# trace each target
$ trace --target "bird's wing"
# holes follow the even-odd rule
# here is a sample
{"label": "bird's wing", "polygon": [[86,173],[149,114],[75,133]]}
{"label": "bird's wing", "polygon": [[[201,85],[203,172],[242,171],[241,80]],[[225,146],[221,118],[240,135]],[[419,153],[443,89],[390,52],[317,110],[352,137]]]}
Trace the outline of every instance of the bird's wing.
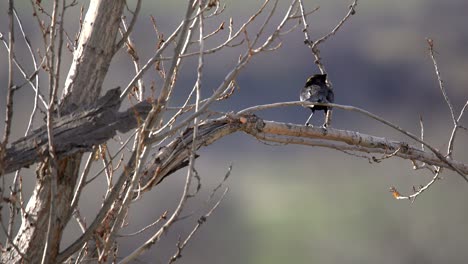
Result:
{"label": "bird's wing", "polygon": [[311,96],[311,92],[309,87],[306,87],[302,88],[300,95],[300,101],[307,101]]}
{"label": "bird's wing", "polygon": [[330,103],[334,103],[334,94],[333,90],[329,89],[328,88],[328,93],[326,97],[327,101]]}
{"label": "bird's wing", "polygon": [[309,85],[311,86],[304,87],[301,92],[300,99],[303,101],[307,101],[305,100],[312,102],[320,102],[324,100],[326,95],[325,94],[322,90],[320,86],[316,85]]}

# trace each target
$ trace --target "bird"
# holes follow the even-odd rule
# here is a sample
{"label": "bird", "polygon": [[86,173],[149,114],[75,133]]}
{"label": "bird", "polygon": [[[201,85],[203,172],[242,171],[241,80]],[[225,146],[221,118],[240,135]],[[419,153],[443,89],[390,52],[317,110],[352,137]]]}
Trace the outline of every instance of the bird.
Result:
{"label": "bird", "polygon": [[[326,82],[327,78],[327,74],[315,74],[307,79],[305,86],[301,89],[300,96],[300,101],[305,102],[305,101],[323,103],[334,103],[334,94],[332,90]],[[316,110],[323,110],[326,116],[331,107],[325,106],[314,105],[304,106],[310,108],[312,112],[304,125],[310,126],[309,122],[313,115]],[[326,128],[327,124],[327,120],[322,127]]]}

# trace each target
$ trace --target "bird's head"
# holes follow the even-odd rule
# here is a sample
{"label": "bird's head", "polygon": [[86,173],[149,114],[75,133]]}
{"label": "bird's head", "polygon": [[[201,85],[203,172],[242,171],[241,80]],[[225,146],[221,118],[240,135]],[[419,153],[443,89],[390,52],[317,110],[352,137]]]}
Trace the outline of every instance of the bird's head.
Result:
{"label": "bird's head", "polygon": [[316,74],[308,78],[305,86],[316,85],[325,84],[326,82],[327,74]]}

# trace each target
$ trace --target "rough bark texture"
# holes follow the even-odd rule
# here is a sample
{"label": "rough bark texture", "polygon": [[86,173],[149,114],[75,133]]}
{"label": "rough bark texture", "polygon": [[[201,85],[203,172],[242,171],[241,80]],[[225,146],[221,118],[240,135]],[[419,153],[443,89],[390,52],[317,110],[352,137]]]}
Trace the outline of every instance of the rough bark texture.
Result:
{"label": "rough bark texture", "polygon": [[[143,102],[129,109],[125,112],[118,112],[121,101],[119,98],[120,94],[120,89],[113,89],[108,92],[94,104],[83,109],[79,109],[54,121],[54,127],[53,131],[55,148],[56,154],[62,157],[67,157],[76,153],[91,151],[93,146],[104,143],[115,135],[117,130],[124,133],[137,126],[137,117],[144,118],[151,108],[151,104]],[[6,173],[12,172],[23,167],[27,167],[38,161],[42,158],[48,157],[48,144],[47,131],[45,126],[34,131],[30,136],[22,138],[14,143],[7,150],[6,156],[4,160],[4,169]]]}
{"label": "rough bark texture", "polygon": [[[244,115],[228,115],[218,119],[208,120],[199,126],[196,144],[197,149],[211,144],[217,140],[232,133],[241,131],[263,140],[276,140],[267,137],[272,135],[281,136],[280,141],[284,143],[300,144],[330,147],[336,147],[336,143],[346,144],[350,150],[372,153],[391,153],[405,159],[422,161],[432,165],[448,167],[432,153],[423,151],[404,142],[391,141],[384,138],[375,137],[355,132],[329,128],[325,129],[263,120],[255,115],[246,114]],[[54,132],[57,148],[63,158],[59,166],[70,165],[70,160],[74,160],[75,151],[67,148],[73,148],[82,151],[91,150],[93,145],[105,142],[119,131],[125,132],[137,126],[139,117],[144,120],[152,106],[148,103],[143,102],[123,112],[116,112],[121,102],[118,96],[119,90],[115,89],[110,91],[95,104],[88,108],[75,112],[56,121]],[[149,190],[177,170],[186,166],[190,153],[189,149],[193,141],[193,128],[187,128],[183,133],[157,152],[148,162],[140,180],[141,193]],[[38,182],[34,195],[42,198],[28,206],[27,212],[36,210],[39,214],[30,216],[24,223],[21,229],[27,232],[37,226],[44,225],[47,221],[47,211],[37,209],[45,206],[49,201],[49,196],[39,196],[49,192],[48,164],[44,161],[38,168]],[[42,142],[43,127],[33,135],[15,142],[12,147],[7,153],[12,155],[25,156],[28,163],[37,162],[43,156],[30,149],[33,142],[41,142],[37,149],[44,149],[46,143]],[[20,236],[18,246],[33,246],[33,241],[44,241],[44,232],[31,232],[31,235]],[[68,197],[73,194],[67,192],[59,193],[58,202],[60,208],[70,207]],[[65,175],[74,175],[78,172],[61,169],[59,185],[66,184],[62,181],[73,181]],[[465,173],[468,173],[468,165],[459,162],[451,161],[453,165]],[[112,213],[108,213],[102,223],[112,222]],[[62,229],[66,221],[59,221],[58,224]],[[9,164],[7,169],[16,168],[16,164]],[[69,168],[78,168],[78,164],[72,164]],[[125,175],[121,175],[121,179],[129,179]],[[6,156],[14,163],[16,159]],[[61,256],[59,260],[64,260],[67,256]],[[119,192],[124,193],[127,187],[125,187]],[[76,137],[70,137],[65,135],[80,135]],[[320,140],[308,142],[306,140]],[[339,148],[346,149],[345,145]],[[91,235],[87,240],[92,239]]]}
{"label": "rough bark texture", "polygon": [[73,61],[66,80],[62,98],[61,105],[66,108],[74,106],[88,105],[96,100],[100,94],[102,85],[108,70],[110,63],[115,52],[115,42],[125,1],[121,0],[102,0],[98,1],[91,1],[89,9],[85,18],[76,51],[74,53]]}
{"label": "rough bark texture", "polygon": [[[356,151],[371,153],[391,153],[400,150],[394,154],[404,159],[416,160],[433,165],[449,168],[447,165],[430,152],[421,150],[404,142],[394,141],[351,131],[341,130],[330,128],[326,130],[314,127],[306,127],[293,124],[265,121],[257,117],[242,115],[238,116],[232,115],[225,117],[207,121],[199,127],[199,135],[197,140],[200,141],[201,146],[210,144],[220,138],[235,132],[242,131],[260,139],[265,139],[265,135],[284,136],[283,140],[287,141],[287,137],[326,140],[344,143],[350,147],[356,147]],[[137,127],[138,119],[144,120],[151,108],[151,104],[144,102],[138,104],[121,113],[117,111],[120,104],[117,94],[119,90],[115,89],[108,92],[96,105],[84,110],[79,110],[57,120],[54,127],[54,134],[56,142],[56,151],[63,157],[68,157],[77,152],[84,152],[91,151],[93,146],[104,143],[115,135],[117,131],[124,133]],[[153,158],[153,162],[147,166],[145,174],[141,179],[141,184],[145,189],[158,183],[161,179],[182,166],[189,154],[187,146],[191,144],[191,132],[192,128],[188,128],[183,134],[161,149]],[[47,144],[44,127],[33,132],[31,136],[22,138],[15,142],[6,150],[5,165],[4,170],[8,173],[23,167],[29,166],[47,156]],[[463,172],[468,174],[468,167],[463,163],[452,160],[452,164]],[[245,127],[241,125],[239,119],[249,117]],[[157,170],[160,179],[152,178],[148,175],[155,175]],[[261,122],[264,126],[254,126],[255,122]],[[161,170],[162,165],[159,161],[164,161],[165,170]],[[327,143],[315,145],[327,147]],[[298,143],[291,140],[291,144]],[[167,160],[167,155],[172,161]],[[170,162],[171,166],[167,166]]]}
{"label": "rough bark texture", "polygon": [[[127,193],[134,185],[128,184],[129,175],[134,168],[131,161],[123,171],[99,213],[83,235],[59,255],[59,247],[63,230],[70,218],[72,212],[70,206],[77,179],[83,152],[90,151],[94,146],[104,143],[113,137],[117,131],[126,132],[138,126],[140,118],[144,120],[152,107],[149,103],[143,102],[123,112],[118,112],[121,102],[118,89],[112,90],[98,100],[102,85],[112,58],[116,51],[116,39],[120,18],[125,4],[124,0],[95,0],[90,3],[73,61],[67,77],[61,102],[53,126],[54,144],[58,167],[57,195],[55,201],[57,218],[53,219],[53,244],[49,246],[48,264],[64,261],[82,247],[89,240],[102,241],[106,234],[116,222],[116,213],[123,199],[118,196]],[[326,129],[266,121],[252,114],[232,114],[217,119],[207,120],[198,126],[195,150],[208,145],[221,138],[235,132],[242,131],[261,140],[286,143],[328,147],[344,150],[389,154],[410,160],[418,160],[428,164],[451,168],[430,151],[423,151],[404,142],[398,142],[350,131],[334,129]],[[1,256],[0,263],[39,263],[44,250],[44,241],[47,241],[47,228],[49,216],[51,196],[47,128],[43,127],[26,137],[14,142],[5,154],[5,158],[0,165],[0,171],[12,172],[20,168],[40,162],[37,171],[37,183],[23,215],[22,224],[13,242],[23,251],[18,252],[12,248]],[[177,170],[187,166],[193,143],[193,128],[187,128],[181,135],[177,134],[170,142],[151,157],[139,179],[140,194],[149,190]],[[463,173],[468,174],[468,165],[450,159],[451,164]],[[88,244],[88,256],[95,257],[95,253]],[[237,72],[233,70],[230,74],[234,77]],[[104,251],[103,256],[107,256],[108,251]],[[94,247],[99,248],[98,242]],[[163,104],[157,109],[162,109]]]}
{"label": "rough bark texture", "polygon": [[[99,0],[91,1],[84,21],[77,49],[74,54],[74,59],[68,75],[59,109],[59,115],[64,115],[84,106],[91,105],[99,96],[102,84],[107,73],[110,62],[115,52],[114,47],[121,15],[125,4],[124,0]],[[20,254],[13,249],[2,255],[0,263],[35,263],[40,262],[44,247],[44,241],[47,241],[47,226],[50,208],[50,177],[48,171],[48,164],[47,159],[39,165],[37,172],[37,183],[33,194],[30,199],[26,208],[26,217],[22,220],[22,224],[14,240],[17,245],[23,252]],[[48,263],[55,263],[58,253],[63,230],[71,215],[70,205],[81,161],[81,152],[68,157],[58,156],[58,175],[56,205],[57,218],[53,220],[52,233],[56,235],[53,240],[53,244],[49,245]]]}

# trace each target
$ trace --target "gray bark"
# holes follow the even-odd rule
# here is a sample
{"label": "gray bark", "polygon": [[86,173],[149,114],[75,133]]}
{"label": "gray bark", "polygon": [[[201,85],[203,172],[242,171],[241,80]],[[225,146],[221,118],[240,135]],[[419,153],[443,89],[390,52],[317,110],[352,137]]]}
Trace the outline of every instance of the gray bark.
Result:
{"label": "gray bark", "polygon": [[[115,44],[120,20],[125,4],[125,0],[97,0],[91,2],[84,21],[77,48],[74,54],[74,58],[65,85],[64,93],[58,110],[60,115],[65,115],[74,111],[77,107],[91,105],[99,96],[104,79],[115,51]],[[44,247],[44,241],[47,241],[47,230],[50,207],[50,179],[48,162],[47,158],[38,166],[37,175],[37,182],[33,194],[30,198],[26,210],[26,218],[22,220],[22,224],[14,240],[15,244],[22,250],[21,254],[13,249],[1,255],[0,263],[21,263],[26,262],[35,263],[40,262]],[[81,162],[81,153],[77,153],[71,156],[59,156],[58,165],[57,197],[55,197],[56,205],[56,219],[52,219],[53,223],[50,233],[54,235],[52,242],[49,246],[47,263],[55,263],[58,253],[63,230],[71,215],[70,206]]]}
{"label": "gray bark", "polygon": [[[93,105],[77,110],[65,116],[54,120],[54,127],[53,131],[55,148],[56,154],[60,157],[67,157],[73,154],[78,153],[91,151],[92,147],[104,143],[115,135],[117,131],[124,133],[137,126],[137,122],[136,113],[140,118],[144,118],[152,107],[149,103],[143,102],[131,108],[124,112],[118,112],[121,101],[119,98],[120,94],[120,89],[114,89],[109,91]],[[23,167],[27,167],[39,161],[48,157],[48,145],[47,128],[44,126],[32,132],[30,136],[22,138],[12,144],[7,150],[3,165],[6,173],[12,172]]]}
{"label": "gray bark", "polygon": [[[131,160],[116,183],[98,215],[85,233],[69,247],[59,254],[59,247],[63,230],[72,215],[70,206],[80,166],[82,154],[91,150],[95,146],[106,142],[118,132],[126,132],[137,127],[139,120],[145,119],[153,105],[143,102],[123,112],[119,112],[121,102],[118,89],[112,90],[98,100],[102,85],[112,58],[116,51],[116,39],[119,22],[125,3],[123,0],[97,0],[90,3],[73,61],[65,84],[64,93],[53,124],[53,143],[57,157],[58,175],[56,204],[57,218],[53,220],[53,245],[49,245],[50,251],[48,263],[62,262],[78,250],[85,242],[99,236],[104,237],[107,228],[115,222],[115,212],[119,207],[119,196],[129,190],[128,176],[133,169]],[[198,126],[195,149],[210,145],[219,139],[232,133],[242,131],[259,139],[268,141],[326,147],[344,150],[388,154],[411,160],[453,169],[431,152],[421,150],[404,142],[398,142],[355,132],[330,128],[326,129],[266,121],[252,114],[237,115],[233,114],[216,119],[207,120]],[[0,171],[10,172],[38,163],[36,186],[25,210],[26,216],[13,242],[21,249],[21,254],[12,248],[1,255],[0,263],[36,263],[40,260],[47,237],[47,228],[51,198],[47,128],[43,127],[35,131],[31,135],[11,144],[0,164]],[[170,143],[160,149],[148,162],[140,178],[141,193],[149,190],[175,171],[186,166],[191,153],[189,149],[193,142],[193,128],[187,128],[182,134],[174,137]],[[450,159],[451,165],[467,175],[468,165]],[[166,102],[160,101],[159,110]]]}
{"label": "gray bark", "polygon": [[[232,115],[221,118],[205,121],[199,128],[199,141],[206,146],[218,139],[235,132],[242,131],[260,139],[265,139],[263,135],[272,135],[296,138],[307,138],[327,140],[344,143],[350,146],[355,146],[357,151],[372,153],[389,153],[400,149],[395,155],[404,159],[415,160],[438,166],[450,168],[431,152],[421,150],[404,142],[393,141],[356,132],[329,128],[325,134],[322,128],[309,127],[305,128],[297,125],[263,120],[253,115]],[[118,111],[121,102],[119,98],[119,88],[110,91],[93,105],[84,109],[79,109],[68,115],[56,120],[53,131],[57,153],[63,158],[79,153],[91,151],[94,146],[104,143],[113,137],[117,131],[124,133],[137,127],[138,119],[144,120],[151,109],[151,104],[147,102],[142,102],[122,112]],[[145,175],[155,175],[155,171],[159,171],[160,176],[156,178],[142,177],[141,184],[145,189],[158,183],[164,177],[183,166],[189,154],[187,146],[191,144],[191,128],[187,128],[183,134],[164,147],[160,149],[148,166]],[[22,167],[26,167],[38,162],[47,155],[47,139],[45,127],[41,127],[27,137],[22,138],[15,142],[7,150],[3,168],[7,173],[12,172]],[[468,174],[468,165],[452,160],[452,164],[463,172]],[[164,166],[164,171],[160,171],[161,161],[170,166]],[[240,123],[239,119],[248,117],[246,124]]]}
{"label": "gray bark", "polygon": [[[423,151],[404,142],[391,141],[384,138],[376,137],[355,132],[335,129],[326,129],[266,121],[252,114],[236,115],[232,114],[216,119],[206,121],[199,126],[196,142],[197,149],[211,144],[217,140],[232,133],[241,131],[263,140],[276,141],[270,136],[280,136],[279,141],[285,143],[311,145],[336,148],[336,143],[347,144],[338,147],[345,149],[370,153],[384,153],[395,152],[395,156],[410,160],[418,160],[429,164],[450,168],[432,153]],[[138,126],[138,118],[144,119],[152,107],[149,103],[143,102],[122,112],[117,112],[120,105],[119,89],[114,89],[109,92],[90,107],[83,109],[78,109],[74,112],[57,120],[53,131],[58,152],[63,160],[85,151],[90,151],[94,145],[106,142],[115,135],[116,131],[126,132]],[[183,133],[157,152],[147,164],[140,180],[141,193],[146,192],[177,170],[186,166],[190,154],[189,147],[193,142],[193,128],[187,128]],[[7,152],[7,170],[11,170],[17,166],[37,162],[44,156],[33,150],[41,149],[46,153],[47,143],[44,139],[44,128],[40,128],[31,136],[21,139],[13,144]],[[48,172],[44,161],[40,166],[38,171],[39,179],[37,193],[48,189],[48,178],[43,176]],[[60,255],[58,260],[63,261],[93,236],[88,235],[75,244]],[[103,211],[102,217],[94,220],[98,223],[113,222],[109,217],[114,216],[107,210],[114,210],[110,208]],[[122,184],[113,186],[121,193],[126,191],[125,180],[129,178],[124,172],[119,180]],[[44,215],[31,216],[27,223],[43,224],[47,219]],[[468,171],[468,165],[452,160],[452,165],[466,174]],[[61,199],[72,194],[60,193],[59,206],[66,207],[70,204]],[[307,139],[327,140],[333,142],[330,146],[326,141],[308,142]],[[23,157],[19,163],[14,157]],[[96,228],[88,233],[93,234]],[[28,208],[29,212],[34,208]]]}

